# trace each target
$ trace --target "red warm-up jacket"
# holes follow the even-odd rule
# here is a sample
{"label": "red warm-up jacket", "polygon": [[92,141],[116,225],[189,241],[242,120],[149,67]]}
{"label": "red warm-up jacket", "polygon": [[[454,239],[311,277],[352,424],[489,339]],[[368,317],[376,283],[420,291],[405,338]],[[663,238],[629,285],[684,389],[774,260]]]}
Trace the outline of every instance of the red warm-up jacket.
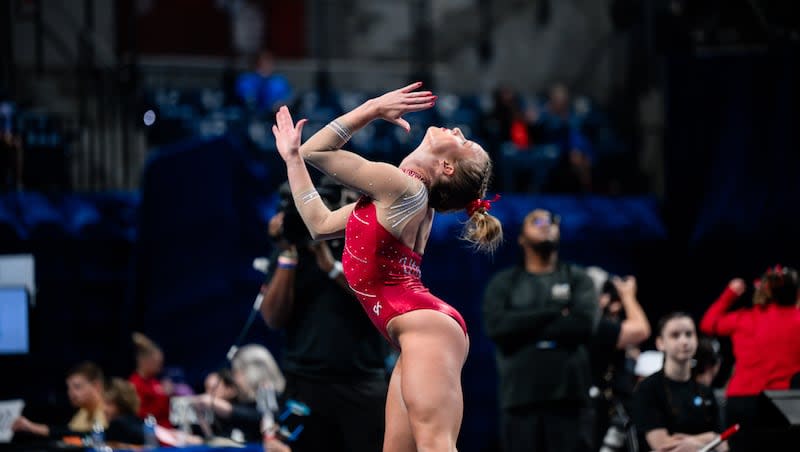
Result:
{"label": "red warm-up jacket", "polygon": [[730,336],[733,348],[734,371],[725,394],[730,397],[758,395],[762,390],[774,390],[789,389],[791,376],[800,371],[800,310],[793,306],[785,306],[770,304],[731,311],[727,311],[739,295],[728,287],[708,309],[700,322],[700,330],[705,334],[717,336]]}

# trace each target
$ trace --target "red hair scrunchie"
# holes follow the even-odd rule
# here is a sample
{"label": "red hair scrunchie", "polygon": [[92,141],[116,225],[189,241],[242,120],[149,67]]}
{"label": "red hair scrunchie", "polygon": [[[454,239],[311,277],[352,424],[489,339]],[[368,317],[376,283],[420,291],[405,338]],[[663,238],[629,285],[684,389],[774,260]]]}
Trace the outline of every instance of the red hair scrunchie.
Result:
{"label": "red hair scrunchie", "polygon": [[496,194],[492,200],[484,200],[479,198],[474,200],[470,202],[466,208],[467,213],[470,218],[472,215],[482,209],[487,213],[491,208],[491,204],[495,202],[500,199],[500,195]]}

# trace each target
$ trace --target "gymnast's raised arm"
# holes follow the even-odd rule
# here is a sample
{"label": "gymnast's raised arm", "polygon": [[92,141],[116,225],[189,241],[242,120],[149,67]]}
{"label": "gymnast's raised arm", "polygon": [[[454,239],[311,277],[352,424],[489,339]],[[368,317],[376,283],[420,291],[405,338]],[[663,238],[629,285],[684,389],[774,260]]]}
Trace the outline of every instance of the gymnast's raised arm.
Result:
{"label": "gymnast's raised arm", "polygon": [[276,124],[272,129],[279,153],[286,163],[288,179],[295,205],[314,240],[343,236],[344,229],[349,215],[353,208],[353,203],[332,211],[323,203],[314,185],[304,161],[300,156],[300,141],[302,129],[307,120],[301,120],[295,125],[287,107],[282,106],[276,114]]}
{"label": "gymnast's raised arm", "polygon": [[436,97],[429,91],[414,91],[422,85],[420,81],[369,100],[333,121],[318,131],[300,147],[300,155],[308,163],[342,183],[382,203],[391,204],[407,187],[407,182],[397,167],[390,164],[370,161],[354,153],[340,149],[352,135],[372,121],[378,119],[383,119],[410,131],[410,124],[401,116],[406,113],[424,110],[433,107]]}
{"label": "gymnast's raised arm", "polygon": [[306,120],[300,120],[295,126],[288,108],[282,106],[276,116],[276,124],[273,129],[278,149],[287,166],[287,173],[295,204],[313,238],[317,239],[342,236],[348,216],[353,208],[352,204],[331,212],[320,199],[304,162],[308,162],[338,181],[382,203],[390,204],[408,188],[408,181],[399,168],[390,164],[370,161],[354,153],[339,148],[347,142],[352,134],[375,119],[383,119],[398,125],[407,131],[411,128],[402,115],[409,112],[424,110],[433,106],[436,97],[427,91],[415,92],[422,84],[418,82],[367,101],[324,127],[300,146],[301,133]]}

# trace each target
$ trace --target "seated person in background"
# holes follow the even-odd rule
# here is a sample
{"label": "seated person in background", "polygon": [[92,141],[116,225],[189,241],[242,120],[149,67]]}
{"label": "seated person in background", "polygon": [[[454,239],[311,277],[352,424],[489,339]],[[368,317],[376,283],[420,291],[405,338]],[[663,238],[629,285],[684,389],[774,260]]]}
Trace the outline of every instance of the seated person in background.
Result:
{"label": "seated person in background", "polygon": [[292,87],[285,77],[274,72],[274,59],[272,53],[268,50],[262,50],[257,57],[252,70],[244,72],[237,77],[235,84],[235,89],[238,99],[252,109],[267,113],[273,113],[278,107],[291,101],[293,94]]}
{"label": "seated person in background", "polygon": [[126,445],[143,445],[145,441],[144,434],[144,421],[137,416],[140,403],[136,390],[132,383],[123,379],[115,377],[109,382],[104,395],[104,412],[109,422],[109,426],[105,433],[105,439],[109,444]]}
{"label": "seated person in background", "polygon": [[[204,382],[204,393],[190,398],[197,412],[199,425],[193,426],[194,431],[207,437],[212,436],[231,438],[234,427],[231,422],[232,414],[237,404],[240,392],[233,378],[231,371],[223,368],[208,374]],[[209,411],[213,408],[213,412]]]}
{"label": "seated person in background", "polygon": [[153,415],[160,426],[172,427],[169,420],[170,398],[173,390],[171,382],[167,380],[159,381],[159,377],[163,369],[164,359],[163,352],[157,344],[140,332],[135,332],[132,336],[136,351],[136,369],[129,379],[136,389],[140,402],[138,414],[139,418],[144,419],[149,415]]}
{"label": "seated person in background", "polygon": [[699,339],[696,353],[694,359],[695,364],[692,368],[692,377],[695,381],[711,388],[714,380],[719,372],[721,365],[721,356],[719,352],[719,344],[716,340],[704,336]]}
{"label": "seated person in background", "polygon": [[[724,394],[724,389],[717,389],[712,385],[720,370],[722,358],[719,351],[720,345],[716,339],[705,336],[700,336],[698,343],[698,347],[693,360],[694,364],[692,368],[692,378],[697,382],[710,388],[715,395],[720,409],[720,414],[721,426],[730,425],[726,421],[725,410],[726,400]],[[732,440],[729,444],[730,449],[734,451]]]}
{"label": "seated person in background", "polygon": [[204,382],[204,395],[208,395],[230,401],[235,400],[238,396],[239,392],[230,370],[224,368],[208,374]]}
{"label": "seated person in background", "polygon": [[[634,392],[632,400],[634,422],[640,434],[640,448],[644,450],[668,450],[672,452],[696,452],[705,445],[715,439],[721,428],[719,407],[710,388],[693,380],[690,367],[698,345],[695,323],[687,313],[676,312],[667,315],[660,320],[657,328],[656,347],[664,353],[664,364],[662,369],[641,381]],[[729,449],[726,441],[715,448],[723,452]]]}
{"label": "seated person in background", "polygon": [[[140,402],[135,388],[132,383],[121,378],[114,377],[109,383],[106,388],[104,397],[105,401],[105,412],[110,424],[105,433],[106,442],[114,448],[130,448],[126,446],[137,446],[144,445],[146,440],[144,432],[145,421],[137,416]],[[196,435],[186,434],[175,429],[156,426],[154,433],[159,443],[170,446],[198,445],[203,443],[202,437]]]}
{"label": "seated person in background", "polygon": [[232,371],[230,377],[226,371],[218,371],[219,384],[215,387],[207,388],[207,393],[193,398],[200,419],[204,418],[204,410],[210,410],[212,420],[210,424],[212,432],[218,436],[227,437],[237,442],[262,442],[262,421],[268,410],[277,409],[277,406],[271,407],[266,393],[272,390],[273,402],[277,405],[277,400],[285,386],[285,380],[272,355],[264,346],[249,343],[238,350],[232,361]]}
{"label": "seated person in background", "polygon": [[104,376],[102,370],[95,364],[91,362],[84,362],[72,368],[67,374],[66,382],[70,404],[79,409],[67,425],[47,425],[32,422],[23,416],[16,419],[12,425],[12,430],[16,432],[25,432],[38,436],[59,439],[65,436],[81,435],[90,432],[94,424],[98,421],[104,428],[108,425],[103,409],[103,392]]}

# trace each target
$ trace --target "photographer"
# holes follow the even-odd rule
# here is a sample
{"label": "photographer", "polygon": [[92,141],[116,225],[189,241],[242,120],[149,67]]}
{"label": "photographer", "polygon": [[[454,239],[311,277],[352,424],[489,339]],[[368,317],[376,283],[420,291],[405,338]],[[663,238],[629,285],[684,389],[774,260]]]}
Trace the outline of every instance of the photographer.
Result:
{"label": "photographer", "polygon": [[631,441],[636,439],[635,433],[630,432],[631,424],[629,416],[631,395],[635,384],[634,366],[639,352],[638,345],[650,337],[651,329],[649,322],[636,296],[637,289],[636,280],[632,275],[622,278],[615,276],[609,277],[608,273],[596,267],[590,267],[587,271],[594,279],[600,292],[599,303],[602,310],[602,314],[590,346],[590,358],[592,369],[592,388],[590,392],[595,405],[595,441],[601,451],[626,450],[633,452],[636,447]]}
{"label": "photographer", "polygon": [[[356,452],[381,450],[384,427],[384,409],[387,385],[384,361],[387,351],[385,341],[375,329],[352,294],[342,274],[340,259],[344,244],[342,240],[313,243],[293,203],[288,184],[281,187],[281,208],[269,223],[269,233],[277,248],[271,273],[260,288],[264,298],[260,310],[269,327],[282,329],[285,334],[283,369],[286,379],[285,397],[303,402],[312,410],[304,424],[304,430],[292,447],[295,452],[326,450]],[[331,209],[354,201],[354,195],[348,190],[343,189],[326,177],[318,186],[319,194]]]}

